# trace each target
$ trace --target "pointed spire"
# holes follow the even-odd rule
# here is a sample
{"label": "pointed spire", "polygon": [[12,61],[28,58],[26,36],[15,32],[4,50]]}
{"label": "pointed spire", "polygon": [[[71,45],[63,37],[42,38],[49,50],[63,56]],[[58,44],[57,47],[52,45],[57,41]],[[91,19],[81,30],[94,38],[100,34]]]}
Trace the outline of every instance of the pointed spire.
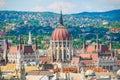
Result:
{"label": "pointed spire", "polygon": [[100,50],[99,49],[99,43],[98,34],[96,34],[96,45],[97,43],[96,47],[96,51]]}
{"label": "pointed spire", "polygon": [[32,43],[31,32],[29,32],[29,36],[28,45],[32,45]]}
{"label": "pointed spire", "polygon": [[60,17],[59,21],[60,25],[63,25],[63,21],[62,14],[62,9],[60,12]]}
{"label": "pointed spire", "polygon": [[9,48],[8,38],[7,37],[4,41],[4,46],[7,51]]}
{"label": "pointed spire", "polygon": [[83,47],[82,45],[83,52],[85,52],[86,46],[85,35],[83,37]]}
{"label": "pointed spire", "polygon": [[96,43],[99,44],[98,38],[98,34],[96,34]]}
{"label": "pointed spire", "polygon": [[7,64],[9,60],[8,59],[8,53],[6,53],[5,56],[5,64]]}
{"label": "pointed spire", "polygon": [[20,44],[24,44],[24,41],[22,35],[19,36],[20,40]]}
{"label": "pointed spire", "polygon": [[112,40],[110,38],[110,43],[109,50],[112,51]]}
{"label": "pointed spire", "polygon": [[37,37],[34,39],[35,43],[35,46],[34,47],[36,51],[38,48],[38,46]]}
{"label": "pointed spire", "polygon": [[22,36],[20,35],[19,37],[20,41],[18,42],[20,42],[19,46],[19,50],[22,50],[23,48],[24,41]]}

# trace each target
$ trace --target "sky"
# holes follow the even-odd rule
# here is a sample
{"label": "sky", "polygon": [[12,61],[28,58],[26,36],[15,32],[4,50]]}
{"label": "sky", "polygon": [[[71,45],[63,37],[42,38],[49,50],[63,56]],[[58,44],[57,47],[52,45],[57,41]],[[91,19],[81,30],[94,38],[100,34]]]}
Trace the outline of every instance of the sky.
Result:
{"label": "sky", "polygon": [[41,12],[45,12],[47,11],[52,12],[59,13],[62,8],[63,13],[66,14],[76,13],[83,12],[102,12],[111,10],[120,9],[120,0],[0,0],[0,10],[21,11],[28,11]]}

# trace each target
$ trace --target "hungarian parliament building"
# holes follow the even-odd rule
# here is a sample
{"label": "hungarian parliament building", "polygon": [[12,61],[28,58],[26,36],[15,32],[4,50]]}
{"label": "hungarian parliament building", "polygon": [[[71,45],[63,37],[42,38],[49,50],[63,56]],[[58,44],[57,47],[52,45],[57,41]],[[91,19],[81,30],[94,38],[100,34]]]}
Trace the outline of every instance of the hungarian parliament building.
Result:
{"label": "hungarian parliament building", "polygon": [[[111,72],[118,71],[120,68],[120,53],[115,49],[113,49],[112,42],[111,40],[109,46],[109,48],[107,45],[99,43],[98,35],[96,33],[96,42],[92,43],[88,42],[84,39],[83,44],[81,49],[79,49],[73,48],[72,41],[72,37],[70,33],[64,25],[63,23],[62,12],[61,12],[60,16],[59,25],[53,32],[51,37],[50,40],[49,48],[45,50],[44,54],[39,53],[38,44],[37,38],[34,39],[34,43],[33,45],[31,32],[29,32],[29,36],[28,43],[27,45],[24,44],[24,40],[22,36],[19,36],[19,45],[12,45],[10,44],[8,39],[3,40],[3,44],[4,43],[1,49],[0,54],[2,56],[3,60],[2,65],[13,64],[17,64],[17,68],[21,68],[22,63],[23,64],[26,64],[30,62],[35,62],[37,66],[37,64],[45,65],[46,64],[46,66],[42,66],[44,67],[43,70],[46,69],[46,70],[50,68],[50,63],[55,69],[55,65],[57,67],[56,70],[57,72],[57,69],[63,72],[65,71],[64,69],[70,68],[74,68],[73,73],[75,69],[77,71],[75,72],[80,72],[82,70],[91,69],[94,71],[96,71],[101,72],[98,70],[105,71],[113,71]],[[88,73],[90,72],[89,70]],[[48,67],[47,65],[48,64]]]}

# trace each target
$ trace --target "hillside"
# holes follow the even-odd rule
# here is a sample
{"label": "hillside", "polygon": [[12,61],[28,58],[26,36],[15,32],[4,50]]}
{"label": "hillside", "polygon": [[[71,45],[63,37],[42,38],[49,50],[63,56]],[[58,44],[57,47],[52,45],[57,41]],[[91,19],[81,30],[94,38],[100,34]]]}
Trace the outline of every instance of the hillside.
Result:
{"label": "hillside", "polygon": [[[53,30],[58,26],[59,22],[59,14],[51,12],[27,12],[9,11],[0,11],[0,32],[1,34],[5,32],[7,35],[9,39],[13,40],[13,43],[18,44],[18,37],[19,35],[23,35],[26,42],[27,42],[28,36],[28,32],[31,31],[32,35],[32,37],[39,37],[39,44],[41,44],[40,48],[45,48],[43,45],[45,44],[41,42],[44,41],[49,41],[51,35]],[[70,32],[74,41],[73,44],[74,47],[81,47],[82,42],[82,38],[84,37],[83,33],[84,34],[87,36],[85,37],[88,41],[89,40],[95,41],[96,35],[94,34],[98,34],[100,39],[101,39],[101,42],[105,42],[105,41],[110,39],[108,38],[112,36],[112,40],[115,41],[114,45],[115,48],[120,48],[120,46],[116,41],[119,41],[120,39],[120,33],[113,33],[109,32],[109,26],[116,27],[114,28],[119,28],[120,22],[120,10],[112,10],[114,11],[100,12],[85,12],[73,14],[64,14],[63,16],[64,24]],[[6,38],[3,35],[0,39]]]}
{"label": "hillside", "polygon": [[[26,12],[10,11],[0,11],[0,26],[6,26],[8,24],[15,23],[13,24],[19,25],[24,24],[24,21],[26,21],[30,24],[32,25],[30,26],[36,26],[31,23],[35,23],[33,22],[36,21],[36,23],[39,23],[35,25],[40,26],[49,26],[56,27],[56,26],[58,23],[59,18],[59,14],[50,12]],[[100,24],[105,21],[110,23],[110,24],[117,21],[118,23],[120,20],[120,10],[112,10],[114,11],[100,12],[85,12],[73,14],[66,14],[62,17],[64,17],[64,22],[66,26],[92,26],[95,24],[97,24],[98,27],[101,26]]]}

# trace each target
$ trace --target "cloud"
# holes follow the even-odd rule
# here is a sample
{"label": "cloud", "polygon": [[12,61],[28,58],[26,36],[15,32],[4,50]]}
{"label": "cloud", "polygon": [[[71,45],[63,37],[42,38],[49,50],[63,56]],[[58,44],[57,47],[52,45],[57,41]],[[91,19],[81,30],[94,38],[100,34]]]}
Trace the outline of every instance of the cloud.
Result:
{"label": "cloud", "polygon": [[61,9],[62,9],[62,10],[64,14],[67,13],[67,14],[73,12],[74,8],[77,7],[73,4],[68,2],[56,2],[52,3],[47,6],[36,6],[30,10],[33,11],[40,11],[40,12],[44,11],[48,11],[55,12],[59,13]]}
{"label": "cloud", "polygon": [[[106,0],[106,3],[108,2],[109,3],[116,4],[120,4],[120,0]],[[104,1],[105,1],[105,0],[104,0]]]}
{"label": "cloud", "polygon": [[47,7],[47,8],[52,11],[58,12],[62,9],[64,13],[69,13],[73,11],[76,6],[74,4],[67,2],[55,2],[51,4]]}
{"label": "cloud", "polygon": [[86,10],[91,11],[93,8],[91,6],[87,5],[85,7]]}
{"label": "cloud", "polygon": [[2,6],[6,3],[5,2],[4,0],[0,0],[0,6]]}
{"label": "cloud", "polygon": [[36,6],[29,11],[41,12],[46,11],[47,11],[46,7],[40,6]]}
{"label": "cloud", "polygon": [[51,1],[51,0],[46,3],[45,2],[48,0],[42,1],[44,0],[38,0],[36,1],[41,1],[41,3],[45,3],[46,4],[40,5],[38,5],[32,8],[31,11],[41,11],[39,12],[48,11],[55,12],[59,13],[62,8],[63,13],[66,14],[73,13],[77,13],[86,11],[93,12],[91,11],[97,12],[95,11],[100,12],[116,9],[119,9],[120,7],[120,0],[93,0],[89,1],[91,0],[85,0],[87,1],[83,0],[74,2],[66,0],[66,1],[61,0],[60,2],[60,0],[56,1],[56,0]]}

